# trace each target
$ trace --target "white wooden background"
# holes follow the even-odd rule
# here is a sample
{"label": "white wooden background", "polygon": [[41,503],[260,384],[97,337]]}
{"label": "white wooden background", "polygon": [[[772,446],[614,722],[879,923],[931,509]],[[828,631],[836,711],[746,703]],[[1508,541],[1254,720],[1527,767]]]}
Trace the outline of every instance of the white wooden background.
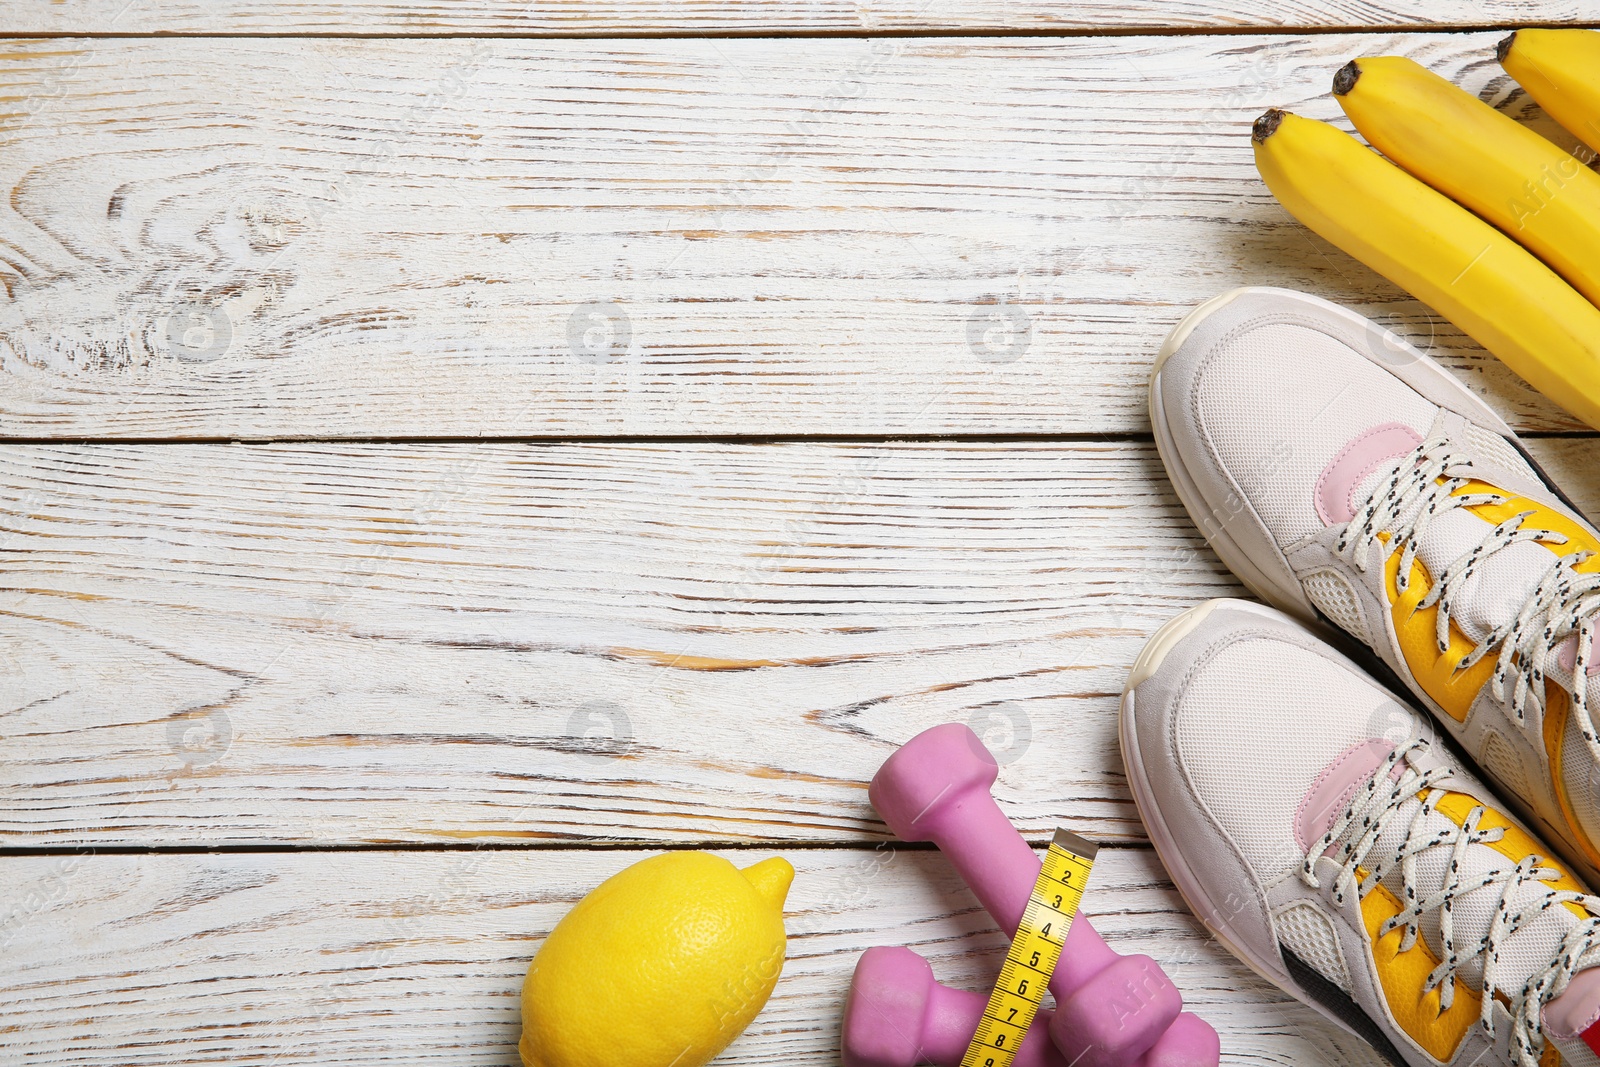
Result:
{"label": "white wooden background", "polygon": [[1505,25],[1600,20],[1600,3],[1186,0],[1066,5],[995,0],[387,3],[9,0],[0,19],[0,550],[0,1064],[516,1064],[516,989],[542,934],[594,883],[660,846],[722,848],[743,864],[780,851],[796,862],[789,963],[771,1005],[719,1063],[837,1063],[838,1015],[855,957],[870,944],[913,943],[947,982],[985,988],[1004,944],[935,851],[888,847],[864,784],[893,746],[941,720],[972,721],[1005,760],[999,799],[1033,840],[1063,824],[1108,843],[1086,909],[1120,949],[1154,954],[1222,1035],[1229,1064],[1367,1064],[1373,1057],[1250,974],[1204,936],[1162,875],[1127,796],[1114,735],[1115,694],[1144,636],[1198,599],[1239,592],[1182,514],[1149,441],[1142,390],[1155,345],[1190,305],[1239,283],[1299,286],[1360,308],[1421,342],[1509,416],[1582,506],[1600,513],[1595,439],[1424,309],[1292,223],[1253,175],[1247,123],[1273,103],[1332,118],[1331,71],[1359,53],[1410,53],[1547,133],[1552,128],[1492,63]]}

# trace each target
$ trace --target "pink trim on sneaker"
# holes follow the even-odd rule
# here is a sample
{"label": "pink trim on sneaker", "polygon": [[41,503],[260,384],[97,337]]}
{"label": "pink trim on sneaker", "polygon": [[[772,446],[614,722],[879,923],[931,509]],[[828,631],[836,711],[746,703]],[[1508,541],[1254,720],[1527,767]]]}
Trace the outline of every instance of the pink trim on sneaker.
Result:
{"label": "pink trim on sneaker", "polygon": [[1591,968],[1574,975],[1565,991],[1544,1006],[1542,1016],[1545,1029],[1549,1035],[1563,1041],[1570,1041],[1581,1036],[1591,1048],[1595,1047],[1590,1035],[1597,1030],[1600,1022],[1600,968]]}
{"label": "pink trim on sneaker", "polygon": [[[1557,660],[1562,669],[1570,673],[1576,668],[1577,634],[1570,634],[1557,647]],[[1600,627],[1597,627],[1592,635],[1589,665],[1587,671],[1588,675],[1600,674]]]}
{"label": "pink trim on sneaker", "polygon": [[1319,774],[1299,806],[1295,821],[1295,840],[1303,852],[1325,835],[1353,798],[1357,789],[1365,783],[1395,748],[1393,742],[1380,738],[1358,742],[1339,755]]}
{"label": "pink trim on sneaker", "polygon": [[1398,423],[1388,423],[1370,429],[1351,440],[1326,467],[1316,483],[1314,499],[1316,512],[1325,525],[1342,525],[1351,521],[1356,513],[1354,493],[1366,478],[1384,462],[1414,450],[1423,443],[1423,438],[1411,427]]}

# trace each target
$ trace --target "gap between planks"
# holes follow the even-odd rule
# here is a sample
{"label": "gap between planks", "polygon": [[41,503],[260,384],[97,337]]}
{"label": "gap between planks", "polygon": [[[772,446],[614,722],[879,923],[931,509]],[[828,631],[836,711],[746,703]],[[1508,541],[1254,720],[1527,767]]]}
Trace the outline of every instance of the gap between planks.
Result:
{"label": "gap between planks", "polygon": [[617,29],[590,33],[491,31],[422,31],[418,32],[326,31],[146,31],[140,32],[0,31],[0,39],[29,40],[138,40],[174,38],[192,40],[314,39],[327,40],[506,40],[529,41],[694,40],[825,40],[1011,38],[1053,39],[1131,37],[1258,36],[1284,34],[1311,36],[1357,33],[1384,33],[1409,34],[1498,32],[1517,29],[1600,29],[1600,21],[1510,20],[1498,22],[1355,25],[1207,26],[1161,25],[1114,27],[1063,27],[1058,29],[982,28],[928,28],[897,30],[800,30],[775,32],[770,29],[671,31]]}
{"label": "gap between planks", "polygon": [[[210,445],[262,447],[277,445],[450,445],[469,446],[495,444],[548,446],[567,445],[655,445],[752,446],[816,444],[861,445],[945,445],[1027,443],[1049,445],[1122,444],[1153,445],[1153,434],[1133,431],[1054,433],[1001,432],[997,433],[871,434],[862,433],[669,435],[665,434],[605,435],[397,435],[373,437],[293,435],[262,437],[211,436],[183,437],[98,436],[69,438],[0,436],[0,447],[123,445],[146,446],[199,446]],[[1575,441],[1600,439],[1600,433],[1572,431],[1523,431],[1516,435],[1523,440]]]}
{"label": "gap between planks", "polygon": [[[717,840],[583,842],[577,841],[522,842],[492,841],[475,844],[450,842],[428,843],[329,843],[254,844],[211,846],[200,845],[8,847],[0,846],[0,861],[8,857],[186,855],[190,856],[307,853],[376,853],[401,852],[474,854],[480,852],[633,852],[704,851],[769,852],[777,848],[787,851],[937,851],[932,842],[841,840],[780,842],[768,841],[732,842]],[[1148,841],[1130,840],[1101,844],[1101,848],[1153,849]],[[1047,848],[1051,837],[1023,834],[1031,848]]]}

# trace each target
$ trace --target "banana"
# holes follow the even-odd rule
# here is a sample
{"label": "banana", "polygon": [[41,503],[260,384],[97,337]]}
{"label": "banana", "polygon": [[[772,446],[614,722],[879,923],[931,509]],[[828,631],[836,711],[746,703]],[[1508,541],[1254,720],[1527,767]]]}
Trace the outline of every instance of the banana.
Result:
{"label": "banana", "polygon": [[1410,59],[1392,56],[1353,60],[1336,74],[1333,85],[1336,98],[1359,132],[1393,162],[1504,231],[1555,270],[1592,302],[1600,305],[1600,176],[1556,145]]}
{"label": "banana", "polygon": [[1502,66],[1550,116],[1596,152],[1600,152],[1600,32],[1578,29],[1528,29],[1515,32],[1498,43],[1497,56]]}
{"label": "banana", "polygon": [[1274,109],[1257,119],[1252,130],[1256,164],[1271,192],[1301,222],[1449,319],[1551,399],[1592,427],[1600,430],[1600,311],[1525,249],[1482,220],[1332,126]]}

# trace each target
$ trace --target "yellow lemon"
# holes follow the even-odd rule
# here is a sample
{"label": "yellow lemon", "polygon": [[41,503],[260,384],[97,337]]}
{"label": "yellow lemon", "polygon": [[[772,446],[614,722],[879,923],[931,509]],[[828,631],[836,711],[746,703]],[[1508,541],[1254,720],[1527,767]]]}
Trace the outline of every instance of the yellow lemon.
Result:
{"label": "yellow lemon", "polygon": [[602,883],[557,924],[532,961],[522,992],[523,1032],[519,1048],[524,1067],[700,1067],[712,1059],[749,1025],[768,999],[781,972],[785,950],[782,907],[795,871],[784,858],[772,858],[741,871],[726,860],[703,852],[670,852],[635,863]]}

